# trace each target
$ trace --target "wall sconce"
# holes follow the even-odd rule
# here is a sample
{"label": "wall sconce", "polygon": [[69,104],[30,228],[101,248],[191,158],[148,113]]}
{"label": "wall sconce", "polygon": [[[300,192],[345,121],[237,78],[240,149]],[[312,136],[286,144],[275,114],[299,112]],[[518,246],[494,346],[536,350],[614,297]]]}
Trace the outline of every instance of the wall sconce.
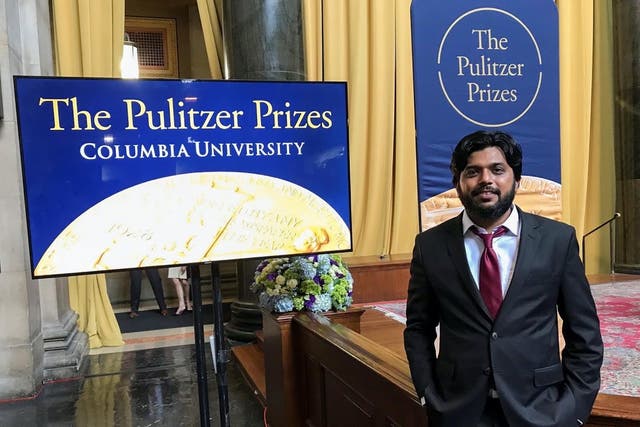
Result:
{"label": "wall sconce", "polygon": [[138,78],[139,76],[138,54],[136,44],[130,40],[129,34],[125,32],[124,35],[124,40],[123,53],[120,66],[121,70],[121,78]]}

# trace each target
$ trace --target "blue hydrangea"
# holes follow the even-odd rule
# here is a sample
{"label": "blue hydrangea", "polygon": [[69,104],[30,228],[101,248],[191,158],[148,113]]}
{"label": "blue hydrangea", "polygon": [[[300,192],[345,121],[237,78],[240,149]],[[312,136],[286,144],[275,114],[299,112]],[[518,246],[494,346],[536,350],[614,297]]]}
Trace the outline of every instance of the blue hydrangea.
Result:
{"label": "blue hydrangea", "polygon": [[325,312],[331,310],[332,304],[331,295],[326,293],[315,296],[315,301],[308,307],[310,311],[315,312]]}
{"label": "blue hydrangea", "polygon": [[291,268],[293,268],[298,271],[302,279],[313,279],[316,275],[316,268],[307,260],[303,258],[295,258],[291,264]]}
{"label": "blue hydrangea", "polygon": [[294,307],[293,300],[290,296],[286,295],[280,295],[274,297],[273,311],[278,312],[286,312],[293,311]]}
{"label": "blue hydrangea", "polygon": [[329,255],[323,254],[317,256],[317,271],[319,275],[326,274],[328,273],[331,266],[330,258]]}
{"label": "blue hydrangea", "polygon": [[339,309],[345,309],[348,307],[350,307],[353,302],[353,300],[351,294],[348,294],[350,295],[346,297],[345,305],[344,303],[343,306]]}
{"label": "blue hydrangea", "polygon": [[260,307],[264,308],[268,311],[272,311],[274,306],[273,301],[273,297],[269,296],[266,292],[261,292],[258,297]]}

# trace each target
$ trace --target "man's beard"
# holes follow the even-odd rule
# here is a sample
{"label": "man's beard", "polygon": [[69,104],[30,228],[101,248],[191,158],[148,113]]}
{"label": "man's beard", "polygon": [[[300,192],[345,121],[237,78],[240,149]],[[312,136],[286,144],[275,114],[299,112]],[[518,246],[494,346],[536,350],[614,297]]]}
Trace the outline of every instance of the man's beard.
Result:
{"label": "man's beard", "polygon": [[460,196],[461,201],[469,216],[473,218],[475,217],[490,220],[498,219],[510,209],[513,203],[515,197],[516,187],[515,181],[510,191],[502,195],[497,188],[489,187],[490,191],[492,191],[498,196],[498,200],[494,205],[483,207],[476,203],[474,197],[487,188],[487,186],[479,187],[466,194]]}

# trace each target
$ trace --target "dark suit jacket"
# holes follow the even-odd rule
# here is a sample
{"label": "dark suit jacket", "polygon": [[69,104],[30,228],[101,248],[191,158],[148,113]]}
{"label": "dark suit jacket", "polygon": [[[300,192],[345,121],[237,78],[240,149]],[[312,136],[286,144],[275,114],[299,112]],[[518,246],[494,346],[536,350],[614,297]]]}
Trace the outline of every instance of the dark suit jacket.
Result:
{"label": "dark suit jacket", "polygon": [[[482,413],[492,378],[510,426],[559,426],[576,427],[578,418],[586,422],[599,388],[603,348],[596,309],[579,255],[574,229],[565,224],[519,211],[521,224],[519,248],[513,276],[499,313],[494,321],[490,317],[471,274],[467,261],[462,232],[462,215],[419,234],[416,238],[411,266],[407,305],[407,322],[404,334],[405,346],[414,384],[418,394],[425,397],[430,426],[476,426]],[[563,334],[566,344],[560,358],[557,313],[563,318]],[[439,355],[436,359],[434,343],[438,323],[440,327]]]}

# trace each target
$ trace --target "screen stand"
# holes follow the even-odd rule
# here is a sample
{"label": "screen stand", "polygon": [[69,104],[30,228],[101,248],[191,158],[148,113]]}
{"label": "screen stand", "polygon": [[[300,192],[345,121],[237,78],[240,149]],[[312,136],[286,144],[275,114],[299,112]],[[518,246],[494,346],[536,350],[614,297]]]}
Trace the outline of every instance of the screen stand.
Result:
{"label": "screen stand", "polygon": [[220,426],[225,427],[230,425],[229,416],[228,386],[226,376],[226,365],[229,360],[229,354],[224,336],[223,311],[221,284],[221,279],[219,263],[213,262],[211,265],[213,308],[215,354],[213,356],[215,360],[215,371],[218,388],[218,394],[220,421]]}
{"label": "screen stand", "polygon": [[[213,299],[214,343],[212,347],[215,371],[218,388],[219,409],[220,417],[220,426],[225,427],[229,426],[229,411],[228,388],[226,377],[226,365],[229,356],[224,337],[222,299],[220,272],[218,263],[214,262],[211,265],[211,272],[213,291],[212,295]],[[194,332],[196,349],[196,363],[199,401],[200,423],[201,427],[210,427],[210,422],[206,362],[201,290],[200,285],[200,274],[199,265],[195,264],[191,266],[192,287],[193,293]]]}
{"label": "screen stand", "polygon": [[201,427],[210,427],[209,405],[206,366],[204,335],[202,305],[202,301],[200,283],[200,272],[198,263],[191,266],[193,308],[194,326],[194,333],[196,352],[196,369],[198,390],[200,423]]}

